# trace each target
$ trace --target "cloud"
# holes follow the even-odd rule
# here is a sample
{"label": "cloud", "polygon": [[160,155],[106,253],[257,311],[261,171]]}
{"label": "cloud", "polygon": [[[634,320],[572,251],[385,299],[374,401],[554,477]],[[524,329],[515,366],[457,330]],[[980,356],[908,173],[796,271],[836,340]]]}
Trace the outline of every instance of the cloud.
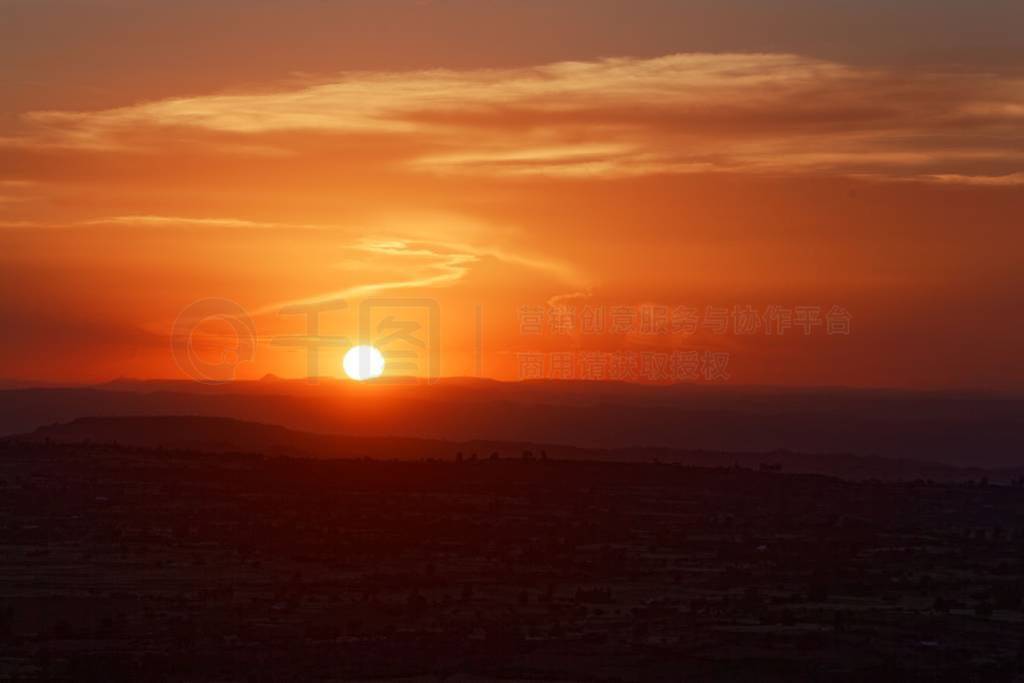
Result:
{"label": "cloud", "polygon": [[458,282],[468,273],[469,267],[478,261],[477,255],[467,251],[460,252],[436,246],[409,243],[402,240],[379,240],[362,240],[349,247],[367,256],[372,256],[378,268],[389,267],[401,276],[393,279],[369,282],[302,298],[271,303],[252,312],[257,316],[275,313],[287,308],[303,308],[366,297],[389,291],[450,286]]}
{"label": "cloud", "polygon": [[326,226],[309,224],[256,221],[232,218],[186,217],[154,215],[128,215],[122,216],[104,217],[85,221],[81,224],[86,226],[115,225],[165,228],[172,228],[176,227],[197,229],[214,228],[273,230],[324,230]]}
{"label": "cloud", "polygon": [[[368,266],[397,274],[393,279],[374,280],[301,299],[271,304],[255,312],[261,314],[289,305],[310,305],[342,299],[353,299],[399,289],[445,287],[459,282],[474,264],[490,259],[546,275],[558,282],[578,287],[590,286],[589,279],[573,264],[524,252],[515,248],[494,246],[494,238],[501,228],[491,225],[480,225],[454,216],[425,214],[399,215],[371,225],[341,225],[260,221],[234,217],[191,217],[160,215],[130,215],[102,217],[78,222],[79,227],[123,226],[173,230],[299,230],[325,233],[337,239],[336,248],[355,253],[354,259],[336,262],[337,267],[350,272],[367,270]],[[29,227],[37,224],[16,222],[7,227]],[[466,240],[486,238],[487,247]],[[368,234],[382,236],[374,239],[359,237]]]}
{"label": "cloud", "polygon": [[400,276],[390,279],[373,281],[300,299],[273,303],[254,311],[255,316],[278,311],[284,307],[311,306],[337,301],[357,299],[395,290],[440,288],[455,285],[465,278],[472,268],[486,259],[492,259],[551,276],[558,282],[575,285],[586,282],[586,278],[571,264],[511,252],[505,249],[442,241],[427,241],[420,239],[385,238],[359,240],[348,247],[374,263],[377,268],[390,270]]}
{"label": "cloud", "polygon": [[28,193],[29,190],[37,185],[31,181],[16,179],[0,179],[0,205],[7,205],[26,202],[36,199],[34,195]]}
{"label": "cloud", "polygon": [[[351,259],[335,261],[335,266],[358,280],[358,284],[297,299],[275,302],[252,311],[253,315],[275,313],[287,306],[308,306],[340,300],[352,300],[396,290],[450,287],[463,280],[474,266],[492,260],[544,275],[556,282],[576,287],[590,286],[589,279],[572,264],[536,255],[513,246],[494,247],[494,238],[501,228],[491,225],[484,226],[449,215],[416,214],[395,216],[374,226],[295,223],[260,221],[234,217],[192,217],[157,215],[129,215],[104,217],[78,222],[77,227],[123,226],[170,230],[298,230],[324,233],[334,240],[333,248],[353,255]],[[6,227],[30,227],[36,224],[17,222]],[[485,238],[487,246],[482,246],[469,240]],[[372,240],[361,236],[370,234],[379,236]]]}
{"label": "cloud", "polygon": [[319,303],[326,300],[359,298],[391,290],[415,288],[444,287],[455,283],[462,279],[468,271],[469,266],[478,260],[477,255],[471,252],[446,249],[441,246],[421,243],[411,243],[401,240],[364,240],[351,247],[376,259],[389,258],[404,261],[401,269],[406,275],[402,279],[369,283],[351,287],[343,290],[327,293],[298,303]]}
{"label": "cloud", "polygon": [[957,184],[983,186],[998,187],[1003,187],[1024,186],[1024,172],[1018,172],[1009,174],[994,176],[978,176],[954,174],[945,174],[933,175],[926,178],[935,182],[947,184]]}
{"label": "cloud", "polygon": [[330,80],[277,91],[174,98],[95,112],[44,111],[27,114],[38,143],[111,151],[169,146],[192,131],[223,138],[212,145],[221,153],[252,148],[288,153],[288,135],[379,136],[409,141],[407,157],[396,162],[411,172],[515,177],[612,178],[642,175],[720,172],[770,174],[852,174],[891,178],[1013,175],[1024,163],[1024,81],[1013,75],[869,69],[787,54],[679,54],[650,59],[620,58],[513,69],[438,70],[395,73],[349,72]]}
{"label": "cloud", "polygon": [[564,293],[555,295],[549,298],[546,303],[550,307],[566,306],[579,301],[585,301],[594,295],[591,290],[585,291],[577,291]]}

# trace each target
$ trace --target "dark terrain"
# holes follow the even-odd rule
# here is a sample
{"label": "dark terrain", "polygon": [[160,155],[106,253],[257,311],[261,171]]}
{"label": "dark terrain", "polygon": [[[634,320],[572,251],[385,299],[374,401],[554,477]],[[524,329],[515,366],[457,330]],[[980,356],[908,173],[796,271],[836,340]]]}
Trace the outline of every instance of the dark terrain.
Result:
{"label": "dark terrain", "polygon": [[128,417],[78,418],[68,423],[48,425],[16,438],[23,441],[114,444],[213,453],[252,453],[334,459],[339,457],[411,460],[468,458],[518,457],[527,452],[554,459],[643,463],[666,463],[702,467],[744,467],[750,469],[821,474],[854,480],[875,479],[894,481],[923,480],[967,482],[985,480],[995,483],[1013,483],[1021,480],[1024,468],[997,468],[961,467],[921,460],[864,456],[845,453],[800,453],[784,450],[763,453],[703,451],[648,447],[593,448],[548,444],[486,440],[450,441],[404,437],[359,436],[306,433],[279,426],[215,417],[165,415]]}
{"label": "dark terrain", "polygon": [[51,441],[0,441],[0,679],[80,681],[320,681],[337,680],[756,681],[789,680],[1013,681],[1024,673],[1024,488],[981,483],[857,482],[822,476],[663,464],[563,461],[535,452],[415,462],[283,457]]}
{"label": "dark terrain", "polygon": [[120,381],[91,387],[0,390],[0,435],[22,434],[46,425],[87,417],[191,415],[226,418],[277,425],[305,432],[353,436],[464,441],[531,442],[594,449],[664,448],[673,450],[760,453],[784,450],[803,453],[846,454],[937,462],[961,468],[1011,468],[1024,466],[1024,398],[1014,395],[829,388],[799,389],[690,385],[640,385],[617,382],[554,381],[503,382],[475,379],[445,379],[435,383],[358,383],[324,379],[313,385],[307,381],[270,379],[210,386],[183,381]]}

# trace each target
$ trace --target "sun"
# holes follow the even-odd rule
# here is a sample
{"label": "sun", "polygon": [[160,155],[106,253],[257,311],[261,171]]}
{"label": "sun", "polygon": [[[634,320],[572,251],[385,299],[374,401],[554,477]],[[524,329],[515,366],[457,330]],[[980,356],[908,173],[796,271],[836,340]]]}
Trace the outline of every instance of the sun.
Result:
{"label": "sun", "polygon": [[380,350],[370,344],[351,347],[346,353],[343,359],[343,368],[346,374],[352,379],[361,381],[377,377],[383,374],[385,363],[384,357]]}

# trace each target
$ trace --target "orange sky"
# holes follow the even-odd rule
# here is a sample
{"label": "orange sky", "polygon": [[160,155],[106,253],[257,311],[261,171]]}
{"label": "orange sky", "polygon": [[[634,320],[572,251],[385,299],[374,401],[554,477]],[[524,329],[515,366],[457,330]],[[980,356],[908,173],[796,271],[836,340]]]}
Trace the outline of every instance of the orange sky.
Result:
{"label": "orange sky", "polygon": [[[5,81],[0,126],[0,377],[77,382],[112,378],[185,376],[170,353],[171,326],[183,308],[208,297],[235,301],[251,314],[258,336],[253,359],[236,367],[238,377],[305,375],[306,352],[270,339],[305,332],[302,317],[279,315],[283,306],[344,298],[349,308],[322,315],[320,334],[356,339],[359,304],[373,298],[429,299],[438,303],[442,375],[475,373],[476,311],[482,312],[480,364],[485,375],[515,380],[522,352],[729,352],[731,383],[1020,389],[1024,383],[1021,250],[1024,207],[1024,53],[1008,34],[1021,6],[997,2],[980,11],[965,3],[907,3],[915,12],[886,10],[877,2],[825,11],[803,2],[780,2],[773,25],[744,3],[665,3],[567,2],[553,10],[531,2],[260,3],[254,6],[108,2],[88,3],[0,1],[0,60]],[[591,309],[708,307],[839,306],[851,315],[851,334],[714,334],[523,334],[521,307],[554,304]],[[321,372],[337,375],[343,343],[321,352]]]}

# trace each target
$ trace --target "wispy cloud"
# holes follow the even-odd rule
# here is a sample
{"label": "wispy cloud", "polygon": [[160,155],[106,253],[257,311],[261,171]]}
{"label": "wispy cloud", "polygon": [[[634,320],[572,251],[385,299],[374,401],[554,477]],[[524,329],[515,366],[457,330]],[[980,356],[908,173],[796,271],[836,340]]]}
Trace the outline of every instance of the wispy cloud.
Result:
{"label": "wispy cloud", "polygon": [[290,230],[294,229],[309,230],[325,230],[328,226],[300,223],[292,223],[257,221],[233,218],[189,217],[152,215],[127,215],[97,218],[83,221],[81,225],[92,226],[110,225],[167,228],[189,228],[196,229],[213,228],[275,230]]}
{"label": "wispy cloud", "polygon": [[465,278],[472,268],[486,259],[493,259],[547,275],[562,283],[577,285],[587,280],[573,265],[542,258],[513,253],[506,250],[474,246],[467,244],[438,241],[396,239],[359,240],[348,248],[372,259],[381,268],[393,271],[399,276],[391,279],[375,280],[299,299],[276,302],[254,311],[256,315],[268,314],[290,306],[310,306],[334,301],[358,299],[396,290],[441,288],[453,286]]}
{"label": "wispy cloud", "polygon": [[0,179],[0,205],[8,205],[25,202],[37,199],[37,196],[30,192],[38,184],[32,181],[17,179]]}
{"label": "wispy cloud", "polygon": [[[651,59],[624,58],[550,64],[531,68],[484,70],[438,70],[398,73],[350,72],[328,81],[280,91],[177,98],[94,112],[35,111],[27,117],[37,128],[37,142],[116,151],[140,144],[156,148],[191,130],[229,137],[232,144],[286,153],[288,134],[298,132],[340,136],[369,135],[414,139],[402,164],[416,172],[489,174],[501,176],[614,177],[670,173],[799,173],[868,174],[896,180],[927,175],[972,185],[966,163],[988,165],[980,172],[993,177],[1013,175],[1024,163],[1024,82],[1019,76],[954,72],[911,73],[858,67],[786,54],[680,54]],[[223,152],[225,141],[206,141]]]}
{"label": "wispy cloud", "polygon": [[358,299],[388,291],[408,289],[418,289],[451,286],[463,278],[471,265],[478,260],[473,253],[453,252],[426,245],[415,245],[399,240],[374,240],[355,243],[351,248],[382,261],[390,261],[388,265],[395,266],[394,261],[399,261],[395,270],[402,275],[394,279],[369,282],[327,292],[323,292],[303,298],[271,303],[254,311],[254,316],[276,313],[285,308],[312,306],[331,302]]}
{"label": "wispy cloud", "polygon": [[1000,187],[1024,186],[1024,172],[1018,172],[1009,174],[993,176],[983,176],[952,174],[941,174],[929,176],[925,179],[940,183]]}
{"label": "wispy cloud", "polygon": [[[589,287],[590,281],[574,264],[518,250],[510,246],[479,245],[457,239],[460,232],[492,233],[497,228],[477,226],[455,218],[430,215],[394,218],[393,223],[412,227],[360,226],[262,221],[233,217],[193,217],[158,215],[125,215],[90,219],[75,224],[80,228],[116,226],[166,230],[297,230],[323,232],[333,237],[335,250],[352,254],[352,259],[337,262],[337,266],[357,280],[357,284],[296,299],[274,302],[253,311],[255,315],[275,313],[288,306],[320,304],[340,300],[352,300],[396,290],[442,288],[457,284],[476,266],[488,260],[504,263],[543,275],[555,282],[574,287]],[[0,223],[0,227],[36,227],[33,222]],[[367,234],[379,235],[373,239],[358,236]]]}

